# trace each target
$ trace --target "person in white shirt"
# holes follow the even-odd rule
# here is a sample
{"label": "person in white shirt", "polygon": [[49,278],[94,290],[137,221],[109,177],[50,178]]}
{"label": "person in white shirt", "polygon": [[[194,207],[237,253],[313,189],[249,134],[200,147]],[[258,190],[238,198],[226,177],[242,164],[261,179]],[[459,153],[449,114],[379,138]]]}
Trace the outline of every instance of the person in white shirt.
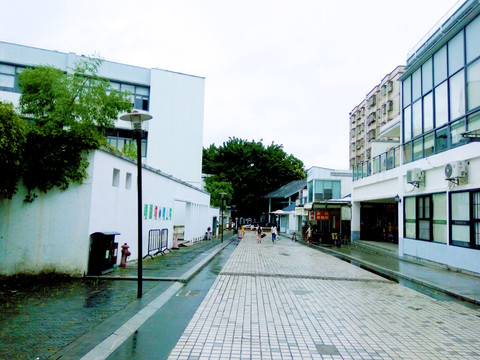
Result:
{"label": "person in white shirt", "polygon": [[272,239],[272,243],[275,244],[276,244],[277,230],[276,226],[274,224],[271,228]]}

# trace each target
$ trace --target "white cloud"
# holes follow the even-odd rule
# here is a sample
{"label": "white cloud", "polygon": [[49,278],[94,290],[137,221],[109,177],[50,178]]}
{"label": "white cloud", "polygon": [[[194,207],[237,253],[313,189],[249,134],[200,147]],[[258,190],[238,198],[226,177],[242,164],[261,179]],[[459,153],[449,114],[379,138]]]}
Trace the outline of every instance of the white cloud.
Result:
{"label": "white cloud", "polygon": [[106,59],[140,66],[161,68],[206,77],[206,95],[204,145],[219,144],[233,136],[250,140],[263,138],[265,144],[283,144],[286,151],[302,160],[308,168],[314,165],[337,168],[348,168],[348,114],[385,75],[406,61],[407,53],[453,4],[453,0],[394,1],[390,0],[353,0],[337,1],[315,0],[246,0],[235,2],[220,0],[142,0],[138,1],[86,0],[18,0],[2,4],[2,14],[12,14],[3,18],[0,26],[1,40],[49,49],[88,55],[97,53]]}

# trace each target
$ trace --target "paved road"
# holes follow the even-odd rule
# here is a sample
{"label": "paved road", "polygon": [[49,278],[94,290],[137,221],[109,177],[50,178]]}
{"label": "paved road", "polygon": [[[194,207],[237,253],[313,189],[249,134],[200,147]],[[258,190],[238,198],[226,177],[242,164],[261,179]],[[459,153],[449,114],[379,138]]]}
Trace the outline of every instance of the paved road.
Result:
{"label": "paved road", "polygon": [[247,233],[222,270],[170,355],[169,359],[393,359],[480,359],[480,312],[457,303],[439,301],[390,281],[316,250],[282,239],[275,245],[264,239],[263,244],[256,244],[253,233]]}

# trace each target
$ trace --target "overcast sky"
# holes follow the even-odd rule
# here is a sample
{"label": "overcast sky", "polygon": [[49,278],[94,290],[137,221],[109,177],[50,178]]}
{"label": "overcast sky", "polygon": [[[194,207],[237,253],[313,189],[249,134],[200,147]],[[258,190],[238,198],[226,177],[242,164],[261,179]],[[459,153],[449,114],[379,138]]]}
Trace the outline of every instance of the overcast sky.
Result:
{"label": "overcast sky", "polygon": [[220,145],[230,137],[282,144],[285,151],[303,161],[307,169],[313,166],[348,169],[349,127],[349,113],[381,79],[398,65],[405,64],[408,52],[457,1],[453,0],[284,0],[137,0],[133,1],[115,0],[0,0],[2,15],[0,23],[0,40],[52,50],[88,55],[96,54],[107,60],[151,68],[158,68],[206,77],[204,146]]}

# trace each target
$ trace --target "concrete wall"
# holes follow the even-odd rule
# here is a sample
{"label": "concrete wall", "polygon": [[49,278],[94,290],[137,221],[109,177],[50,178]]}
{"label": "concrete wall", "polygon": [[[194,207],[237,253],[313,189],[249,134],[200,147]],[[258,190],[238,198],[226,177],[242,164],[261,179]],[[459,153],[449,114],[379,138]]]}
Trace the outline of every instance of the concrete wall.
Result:
{"label": "concrete wall", "polygon": [[[0,255],[2,259],[0,263],[0,274],[7,275],[18,273],[37,273],[43,271],[54,271],[76,275],[81,275],[88,270],[90,235],[96,232],[119,232],[115,239],[120,245],[127,242],[133,255],[128,260],[136,259],[138,254],[137,223],[137,167],[133,161],[98,149],[89,155],[88,179],[82,185],[72,184],[67,191],[52,190],[46,194],[42,194],[32,203],[23,203],[26,190],[22,187],[12,200],[0,200]],[[143,203],[142,210],[146,208],[146,214],[143,218],[143,256],[148,252],[148,230],[168,228],[170,248],[173,240],[173,225],[175,221],[175,203],[180,201],[186,205],[186,213],[182,214],[186,240],[197,240],[203,237],[207,228],[212,224],[213,217],[218,215],[218,209],[212,209],[209,205],[210,198],[208,194],[186,183],[153,169],[144,168],[142,173],[143,179]]]}

